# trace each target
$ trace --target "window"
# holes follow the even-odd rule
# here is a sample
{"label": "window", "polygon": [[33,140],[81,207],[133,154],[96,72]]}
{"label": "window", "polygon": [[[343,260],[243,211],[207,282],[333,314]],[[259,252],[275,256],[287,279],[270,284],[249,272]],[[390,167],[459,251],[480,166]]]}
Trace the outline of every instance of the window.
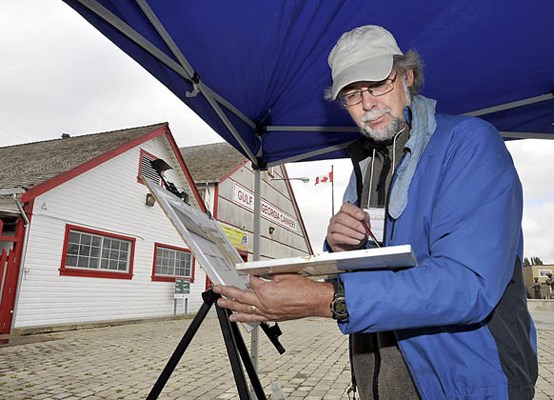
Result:
{"label": "window", "polygon": [[138,176],[138,181],[142,183],[141,176],[157,184],[161,184],[161,179],[156,171],[151,165],[151,161],[158,159],[159,158],[141,149],[140,152],[140,162]]}
{"label": "window", "polygon": [[194,260],[189,250],[172,246],[157,243],[155,244],[153,270],[152,280],[159,281],[174,281],[176,277],[182,278],[180,277],[188,278],[192,283],[194,280]]}
{"label": "window", "polygon": [[131,279],[135,239],[85,228],[67,225],[66,230],[62,263],[60,270],[61,275],[81,276],[126,279]]}
{"label": "window", "polygon": [[539,271],[539,276],[541,277],[545,277],[549,274],[552,274],[552,270],[548,269],[542,269],[540,270]]}

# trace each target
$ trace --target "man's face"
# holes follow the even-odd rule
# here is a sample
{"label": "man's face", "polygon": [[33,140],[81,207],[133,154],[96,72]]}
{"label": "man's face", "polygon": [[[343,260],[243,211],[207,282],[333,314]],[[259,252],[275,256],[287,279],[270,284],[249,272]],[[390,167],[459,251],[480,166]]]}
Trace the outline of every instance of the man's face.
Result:
{"label": "man's face", "polygon": [[[410,103],[410,97],[408,92],[408,88],[413,82],[413,73],[411,70],[402,75],[398,74],[396,77],[393,90],[383,95],[376,97],[365,91],[362,94],[362,101],[358,104],[347,107],[350,114],[353,119],[359,127],[364,135],[373,139],[378,142],[386,141],[390,139],[405,126],[405,121],[403,113],[404,108]],[[369,82],[357,82],[347,86],[341,92],[342,95],[350,91],[364,89],[370,87],[375,83]],[[394,78],[397,72],[393,70],[388,78]]]}

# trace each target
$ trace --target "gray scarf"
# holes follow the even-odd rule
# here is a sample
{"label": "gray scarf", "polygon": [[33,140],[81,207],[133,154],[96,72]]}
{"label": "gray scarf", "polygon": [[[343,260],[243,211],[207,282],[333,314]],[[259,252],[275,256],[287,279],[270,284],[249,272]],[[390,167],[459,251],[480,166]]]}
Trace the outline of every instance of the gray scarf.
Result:
{"label": "gray scarf", "polygon": [[[412,98],[411,104],[405,111],[406,118],[411,124],[410,138],[404,147],[409,149],[404,158],[397,171],[397,176],[391,191],[389,206],[389,214],[392,218],[396,219],[401,216],[407,205],[408,201],[408,191],[418,163],[424,151],[436,128],[435,107],[437,101],[418,95]],[[361,187],[362,181],[358,182],[361,176],[357,179],[354,171],[345,192],[343,201],[355,201],[357,197],[357,193]],[[358,162],[361,170],[365,170],[371,158],[366,158]],[[360,143],[354,142],[352,146],[357,147]],[[411,111],[411,121],[409,121],[409,111]],[[360,187],[357,188],[358,183]]]}
{"label": "gray scarf", "polygon": [[412,103],[409,107],[412,112],[412,116],[410,138],[406,144],[410,151],[406,153],[404,159],[398,168],[396,181],[394,183],[391,192],[388,213],[394,219],[398,219],[406,208],[408,201],[408,191],[418,163],[428,143],[436,129],[436,123],[435,112],[436,100],[430,99],[420,95],[412,97]]}

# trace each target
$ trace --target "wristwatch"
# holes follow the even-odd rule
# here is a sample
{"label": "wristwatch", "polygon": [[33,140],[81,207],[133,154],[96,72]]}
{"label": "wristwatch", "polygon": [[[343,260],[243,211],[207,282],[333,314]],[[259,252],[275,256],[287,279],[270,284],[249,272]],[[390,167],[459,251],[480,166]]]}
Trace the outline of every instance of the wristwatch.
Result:
{"label": "wristwatch", "polygon": [[332,318],[340,322],[344,322],[348,320],[349,316],[347,309],[345,298],[345,293],[344,288],[342,284],[338,278],[334,282],[334,295],[330,307],[332,314]]}

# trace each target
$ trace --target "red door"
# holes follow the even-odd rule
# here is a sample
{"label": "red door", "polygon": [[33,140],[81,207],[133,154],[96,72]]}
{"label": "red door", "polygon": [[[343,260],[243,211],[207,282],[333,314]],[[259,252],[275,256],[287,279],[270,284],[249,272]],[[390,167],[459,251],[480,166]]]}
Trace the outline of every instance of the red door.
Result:
{"label": "red door", "polygon": [[19,260],[21,260],[23,239],[25,231],[25,227],[22,219],[19,217],[15,223],[15,232],[9,235],[0,232],[0,240],[3,244],[3,247],[9,247],[0,251],[0,334],[5,334],[10,333],[12,322],[15,303],[15,296],[18,282],[19,270]]}
{"label": "red door", "polygon": [[2,249],[0,256],[0,334],[5,334],[10,333],[17,281],[18,271],[15,254],[13,250],[8,250]]}

